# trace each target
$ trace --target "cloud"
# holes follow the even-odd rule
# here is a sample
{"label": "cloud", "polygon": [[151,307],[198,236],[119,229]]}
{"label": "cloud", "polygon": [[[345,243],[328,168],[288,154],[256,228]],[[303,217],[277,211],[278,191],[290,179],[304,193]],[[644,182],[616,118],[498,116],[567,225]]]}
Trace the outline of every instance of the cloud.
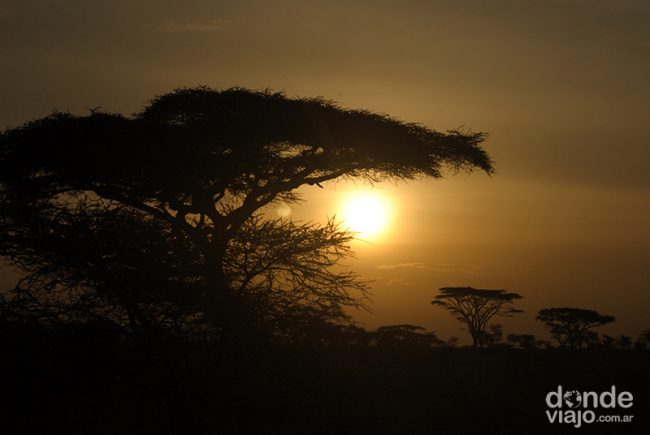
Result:
{"label": "cloud", "polygon": [[377,266],[377,269],[382,270],[411,269],[431,270],[437,272],[457,272],[469,274],[481,274],[485,273],[485,266],[477,265],[447,264],[435,264],[415,262],[408,263],[386,264]]}
{"label": "cloud", "polygon": [[377,266],[378,269],[383,270],[392,270],[402,268],[406,268],[427,269],[431,269],[432,265],[424,263],[412,262],[414,263],[407,263],[389,264],[381,265]]}
{"label": "cloud", "polygon": [[158,25],[153,28],[153,31],[157,33],[202,33],[223,30],[224,20],[216,19],[208,22],[189,22],[179,23],[171,21],[165,22]]}

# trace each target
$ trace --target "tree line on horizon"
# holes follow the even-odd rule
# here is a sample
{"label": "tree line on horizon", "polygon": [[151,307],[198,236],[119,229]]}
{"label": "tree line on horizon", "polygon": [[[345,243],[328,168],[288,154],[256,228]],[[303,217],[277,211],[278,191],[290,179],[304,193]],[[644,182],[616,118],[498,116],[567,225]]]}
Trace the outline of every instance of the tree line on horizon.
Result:
{"label": "tree line on horizon", "polygon": [[[442,287],[431,304],[449,311],[460,323],[465,325],[472,339],[473,348],[502,345],[503,333],[501,324],[490,324],[491,319],[498,317],[511,317],[524,311],[514,308],[514,301],[523,298],[520,294],[503,290],[477,289],[470,287]],[[597,347],[629,349],[633,347],[632,338],[623,334],[616,338],[606,335],[601,338],[592,329],[616,321],[614,316],[601,314],[594,310],[566,307],[542,308],[537,314],[536,320],[541,321],[560,348],[577,349],[585,347]],[[524,349],[547,348],[553,346],[548,341],[538,340],[531,334],[508,334],[507,345]],[[650,347],[650,328],[640,333],[633,345],[638,349],[644,349]]]}

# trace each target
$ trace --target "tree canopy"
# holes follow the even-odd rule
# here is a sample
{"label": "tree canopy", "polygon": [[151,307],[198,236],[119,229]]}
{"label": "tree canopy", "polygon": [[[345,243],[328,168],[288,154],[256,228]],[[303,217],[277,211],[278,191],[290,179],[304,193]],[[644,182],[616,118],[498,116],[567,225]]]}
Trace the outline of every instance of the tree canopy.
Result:
{"label": "tree canopy", "polygon": [[536,319],[544,323],[551,334],[558,342],[563,347],[567,347],[572,349],[579,348],[586,344],[594,333],[590,330],[595,327],[604,325],[615,321],[615,317],[610,315],[603,315],[593,310],[563,307],[561,308],[547,308],[539,311]]}
{"label": "tree canopy", "polygon": [[487,330],[488,322],[495,316],[502,316],[509,317],[522,311],[513,307],[513,301],[522,298],[520,294],[503,290],[477,289],[470,287],[445,287],[439,289],[439,293],[431,303],[447,310],[458,320],[467,326],[475,348],[483,345],[487,336]]}
{"label": "tree canopy", "polygon": [[171,306],[175,314],[166,322],[205,320],[223,324],[222,320],[247,314],[256,318],[286,319],[288,311],[341,319],[343,305],[361,305],[368,289],[352,272],[332,272],[331,267],[350,252],[345,244],[353,237],[331,222],[325,225],[303,224],[267,218],[262,211],[269,203],[297,201],[297,188],[343,177],[355,177],[373,182],[387,179],[408,180],[420,177],[441,177],[444,169],[493,172],[492,162],[481,146],[485,134],[454,131],[444,133],[363,110],[348,110],[321,98],[289,98],[280,93],[235,88],[221,91],[202,87],[177,90],[152,99],[141,112],[131,116],[94,111],[85,116],[57,113],[1,132],[0,144],[0,255],[27,273],[14,295],[24,303],[55,299],[48,306],[60,315],[64,312],[94,316],[117,310],[122,319],[146,318],[142,304],[155,305],[167,314]]}

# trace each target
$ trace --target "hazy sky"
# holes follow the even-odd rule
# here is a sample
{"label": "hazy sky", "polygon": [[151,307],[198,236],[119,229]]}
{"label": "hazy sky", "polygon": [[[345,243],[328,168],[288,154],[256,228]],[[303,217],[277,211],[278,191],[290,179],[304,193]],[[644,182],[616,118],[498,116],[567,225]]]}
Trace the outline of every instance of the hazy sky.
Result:
{"label": "hazy sky", "polygon": [[[370,327],[392,323],[416,323],[435,330],[442,337],[464,334],[447,313],[428,305],[438,287],[458,285],[506,289],[524,294],[521,305],[528,313],[506,323],[506,332],[542,331],[533,319],[537,309],[550,306],[573,306],[596,309],[619,319],[601,332],[635,334],[650,326],[650,145],[650,3],[641,1],[198,1],[0,0],[0,127],[15,126],[56,109],[86,114],[89,107],[101,106],[107,110],[134,113],[151,97],[178,87],[205,84],[219,89],[236,85],[285,91],[289,96],[325,96],[347,107],[370,109],[441,130],[463,127],[490,133],[485,146],[496,161],[497,174],[491,178],[479,173],[384,187],[382,193],[393,200],[395,215],[388,236],[372,245],[357,243],[357,259],[350,263],[366,278],[374,279],[376,315],[359,317]],[[322,220],[338,212],[335,199],[349,186],[333,184],[305,191],[307,204],[293,213],[296,218]]]}

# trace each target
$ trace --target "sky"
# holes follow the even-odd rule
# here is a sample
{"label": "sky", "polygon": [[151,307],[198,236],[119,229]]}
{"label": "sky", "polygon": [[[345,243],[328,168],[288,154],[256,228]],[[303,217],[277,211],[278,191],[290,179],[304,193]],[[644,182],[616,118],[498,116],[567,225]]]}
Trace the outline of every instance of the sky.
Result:
{"label": "sky", "polygon": [[[0,0],[0,128],[15,126],[58,110],[82,114],[95,107],[128,114],[138,111],[152,97],[182,86],[207,85],[218,89],[236,86],[283,91],[289,96],[323,96],[350,108],[364,108],[443,131],[460,128],[489,133],[484,146],[496,162],[496,174],[449,174],[443,179],[378,185],[373,188],[391,203],[391,221],[382,237],[370,242],[354,242],[356,257],[348,262],[364,278],[373,280],[373,314],[358,313],[357,318],[368,328],[397,323],[420,324],[444,338],[466,334],[448,313],[429,305],[438,287],[455,286],[508,289],[525,296],[518,304],[527,313],[503,322],[506,333],[533,332],[544,338],[543,328],[533,319],[538,309],[557,306],[587,307],[618,318],[599,332],[634,335],[650,326],[650,145],[650,3],[642,1],[333,1],[198,1]],[[292,219],[321,221],[340,212],[341,194],[368,186],[329,182],[322,188],[303,189],[304,204],[292,210]]]}

